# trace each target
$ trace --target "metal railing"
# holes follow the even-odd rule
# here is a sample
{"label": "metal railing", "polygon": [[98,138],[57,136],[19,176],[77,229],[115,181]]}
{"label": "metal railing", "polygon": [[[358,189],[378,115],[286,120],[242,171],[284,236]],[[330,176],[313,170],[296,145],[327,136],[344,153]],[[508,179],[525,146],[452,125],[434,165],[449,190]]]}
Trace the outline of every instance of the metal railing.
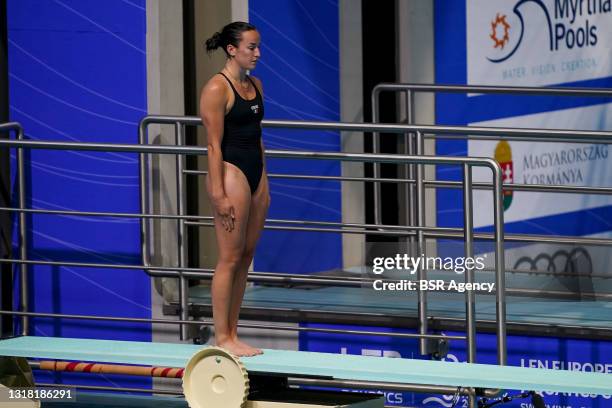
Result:
{"label": "metal railing", "polygon": [[[494,236],[496,244],[495,269],[497,290],[496,295],[498,360],[501,365],[506,363],[505,283],[504,278],[503,233],[502,184],[502,176],[500,166],[493,160],[486,158],[417,157],[401,155],[383,155],[313,152],[296,152],[272,150],[266,152],[267,156],[272,157],[351,161],[365,162],[412,163],[423,165],[442,164],[462,166],[466,174],[470,172],[472,167],[485,167],[491,169],[493,174],[493,191],[495,231]],[[18,140],[0,140],[0,146],[24,149],[78,150],[137,153],[142,154],[174,154],[183,155],[187,154],[202,155],[208,153],[206,148],[174,146],[91,143]],[[187,274],[189,268],[159,268],[143,262],[143,265],[105,265],[109,267],[150,270],[155,269],[164,269],[168,275],[177,275],[183,279],[193,276],[203,276],[198,272]],[[0,260],[4,262],[20,263],[23,267],[28,264],[54,264],[78,266],[91,266],[95,264],[76,262],[46,261],[30,260],[26,258],[20,259]],[[61,317],[62,315],[28,312],[26,307],[19,312],[0,311],[4,314],[15,314],[26,320],[30,317]],[[140,219],[143,224],[145,219],[157,218],[157,215],[150,214],[143,208],[140,214],[121,214],[125,216],[133,216]],[[443,335],[426,334],[401,335],[403,337],[426,338],[450,338]],[[84,315],[64,315],[65,318],[74,318],[104,320],[109,318]],[[471,196],[472,192],[471,179],[469,178],[464,181],[464,195]],[[472,229],[466,229],[463,234],[469,246],[475,237]],[[71,215],[102,215],[107,216],[112,213],[102,212],[98,213],[70,211]],[[281,276],[277,274],[266,274],[265,277],[278,280],[295,279],[298,277]],[[469,333],[466,337],[456,335],[455,338],[466,338],[469,344],[474,344],[475,340]],[[24,215],[32,209],[19,208],[12,210]],[[187,318],[178,323],[182,327],[186,327]],[[473,217],[472,209],[468,208],[467,218]],[[185,223],[185,216],[173,218]],[[143,241],[146,241],[146,229],[143,225]],[[340,128],[347,124],[333,124],[333,126]],[[27,287],[27,277],[24,277],[23,286]],[[296,123],[287,122],[282,125],[292,126]],[[143,260],[148,260],[147,254],[143,254]],[[56,210],[52,210],[53,214],[61,214]],[[302,277],[304,281],[313,281]],[[27,334],[27,330],[23,329],[23,334]],[[329,331],[327,328],[318,331]],[[371,125],[363,124],[366,128]],[[161,322],[162,318],[154,321]]]}
{"label": "metal railing", "polygon": [[[264,126],[277,127],[322,129],[379,130],[401,132],[409,131],[464,136],[467,131],[474,137],[485,137],[503,132],[519,139],[547,133],[549,138],[573,140],[584,138],[601,142],[608,142],[612,139],[609,132],[585,131],[552,131],[537,129],[515,129],[510,132],[504,129],[400,125],[283,121],[265,121]],[[21,259],[0,261],[21,264],[22,272],[30,264],[106,267],[122,269],[144,269],[154,276],[178,276],[184,279],[200,277],[212,277],[211,269],[166,267],[154,266],[149,263],[146,248],[146,239],[145,220],[164,218],[178,220],[185,223],[190,219],[202,219],[207,217],[169,214],[151,214],[146,210],[146,201],[140,214],[99,212],[90,212],[26,209],[24,205],[12,210],[19,212],[21,220],[20,227],[25,238],[25,213],[38,213],[65,214],[87,216],[111,216],[140,218],[143,231],[143,265],[117,265],[71,262],[40,261],[28,260],[26,253],[21,252]],[[120,151],[144,154],[205,154],[206,150],[182,146],[147,146],[89,143],[41,142],[20,140],[14,141],[1,140],[0,145],[15,147],[20,150],[24,148],[37,148],[75,150]],[[458,159],[446,158],[437,161],[433,158],[416,158],[408,156],[302,152],[268,151],[269,157],[293,157],[302,158],[400,163],[431,164],[448,164]],[[304,282],[339,285],[345,284],[358,286],[360,282],[346,278],[293,276],[289,274],[255,273],[250,276],[250,280],[273,282]],[[430,227],[418,227],[384,226],[383,232],[413,235],[421,234],[423,238],[457,238],[464,237],[469,243],[470,235],[460,229],[454,229]],[[502,217],[498,217],[499,222],[495,234],[471,234],[471,239],[488,239],[495,238],[499,256],[496,260],[496,275],[503,284],[503,259],[503,243],[501,239]],[[185,123],[197,125],[201,124],[200,118],[168,117],[150,117],[145,119],[141,125],[141,137],[147,122],[152,123],[156,120],[182,127]],[[350,224],[334,223],[335,232],[347,232],[362,233],[371,229],[381,229],[381,226],[362,224]],[[498,316],[502,316],[505,323],[505,309],[499,298],[505,296],[504,290],[497,290]],[[494,183],[488,188],[493,188],[495,197],[499,197],[501,186]],[[438,336],[425,333],[418,333],[423,338],[435,338]],[[271,220],[275,222],[297,223],[301,221],[291,220]],[[188,317],[181,320],[181,326],[187,326]],[[33,315],[21,314],[23,322]],[[320,224],[326,227],[315,230],[330,230],[330,225]],[[21,310],[27,314],[27,306],[23,303]],[[16,124],[7,124],[3,129],[7,130]],[[461,158],[454,164],[460,164],[468,158]],[[27,325],[24,324],[22,332],[27,333]],[[496,212],[503,216],[503,212],[497,208]],[[495,161],[486,159],[491,166]],[[303,226],[300,230],[312,230]],[[503,330],[505,335],[505,324],[501,324]],[[603,243],[600,239],[591,242]],[[498,288],[505,286],[499,283]],[[27,292],[22,298],[27,298]],[[499,360],[505,361],[505,357]]]}
{"label": "metal railing", "polygon": [[[336,130],[357,132],[416,133],[419,137],[419,154],[423,152],[422,140],[426,137],[433,136],[454,137],[478,139],[495,139],[503,136],[507,139],[528,140],[535,137],[553,141],[572,141],[612,143],[612,133],[597,131],[577,131],[534,129],[519,129],[476,127],[408,125],[353,123],[264,120],[261,126],[275,128],[323,130]],[[275,229],[308,231],[406,236],[415,237],[419,248],[424,250],[424,243],[426,238],[465,238],[463,229],[457,228],[426,227],[424,217],[424,203],[417,207],[423,209],[417,212],[417,223],[404,228],[387,226],[362,224],[334,223],[335,229],[330,228],[331,223],[325,223],[326,228],[321,228],[290,226],[283,227],[266,225],[266,229]],[[202,126],[201,117],[166,116],[146,116],[139,125],[139,140],[141,144],[148,144],[147,129],[150,124],[165,124],[174,125],[176,136],[184,134],[184,126]],[[555,237],[543,235],[505,234],[505,241],[562,242],[589,244],[612,245],[612,239],[593,238]],[[426,295],[424,291],[418,291],[418,331],[423,337],[420,343],[421,354],[427,354],[429,350],[426,340],[427,328],[427,312]],[[179,312],[181,320],[187,320],[189,316],[187,292],[179,290]],[[300,277],[299,280],[328,285],[336,285],[346,282],[342,277],[321,283],[320,277]],[[177,276],[183,283],[188,277],[178,270],[171,273],[152,271],[148,272],[153,276]],[[425,186],[422,175],[422,165],[417,165],[416,189],[422,192]],[[145,189],[146,183],[141,183],[142,210],[148,212]],[[467,310],[465,314],[474,315],[473,299],[466,293]],[[471,239],[494,239],[495,234],[485,233],[475,233]],[[145,265],[150,265],[150,257],[143,239],[142,254]],[[186,225],[205,226],[212,227],[212,222],[195,222],[187,221]],[[147,173],[145,169],[146,159],[141,156],[141,176],[145,177]],[[303,225],[308,223],[295,220],[274,220],[275,223],[299,223]],[[141,234],[145,237],[149,236],[146,224],[143,220]],[[447,182],[454,188],[462,188],[462,182]],[[420,268],[416,279],[426,279],[424,271]],[[212,270],[203,275],[192,275],[192,277],[210,278]],[[177,167],[177,177],[181,178],[185,170]],[[251,279],[259,279],[258,273],[250,273]],[[308,157],[313,153],[299,152],[302,157]],[[335,179],[353,181],[352,178],[335,177]],[[490,189],[492,184],[480,183]],[[184,195],[179,193],[179,199],[183,201]],[[186,336],[186,329],[182,329],[182,336]],[[190,171],[191,175],[204,173]],[[288,283],[293,279],[285,275]],[[434,188],[438,186],[438,182],[434,182]],[[183,236],[178,242],[185,241]],[[314,179],[319,176],[309,176]]]}
{"label": "metal railing", "polygon": [[[553,87],[541,88],[529,87],[491,86],[419,84],[408,83],[382,83],[375,86],[371,92],[372,114],[372,121],[376,124],[379,120],[379,102],[380,94],[384,92],[394,92],[405,93],[406,123],[410,125],[415,123],[415,93],[449,93],[502,94],[506,95],[580,97],[612,98],[612,89],[598,88],[575,88]],[[612,188],[532,184],[509,183],[504,185],[504,190],[512,191],[549,192],[587,194],[612,194]],[[411,180],[406,201],[410,209],[410,225],[415,225],[416,217],[416,195],[413,190],[412,184],[416,184],[419,180]],[[406,154],[424,154],[415,150],[415,136],[413,132],[406,133],[405,143],[407,147]],[[380,183],[374,183],[374,196],[375,220],[380,220]],[[426,188],[436,185],[454,186],[459,182],[423,180]],[[374,134],[373,153],[378,153],[380,144],[378,132]],[[542,138],[535,136],[531,141],[569,141],[567,140],[556,140],[546,137]],[[374,164],[374,178],[380,178],[380,164]],[[486,183],[474,183],[475,189],[485,189],[490,188]],[[602,143],[588,140],[568,140],[577,143]],[[496,137],[492,135],[491,139],[496,139],[514,140],[501,135]],[[411,165],[407,172],[413,178],[414,171]]]}
{"label": "metal railing", "polygon": [[[27,252],[26,215],[24,211],[26,199],[25,188],[24,154],[23,149],[18,148],[17,153],[16,172],[17,170],[18,194],[17,201],[19,210],[18,217],[19,231],[18,236],[19,256],[21,261],[27,260]],[[26,283],[27,281],[27,265],[22,262],[19,266],[20,273],[19,275],[22,283],[20,289],[20,301],[19,306],[21,310],[27,311],[29,303],[29,296]],[[9,122],[0,125],[0,132],[7,133],[14,132],[16,140],[20,141],[24,139],[24,131],[22,126],[16,122]],[[21,321],[22,334],[28,333],[29,329],[29,320],[24,316]]]}
{"label": "metal railing", "polygon": [[[576,88],[548,88],[485,86],[382,83],[375,86],[371,92],[372,112],[372,122],[379,122],[379,97],[382,92],[405,92],[406,122],[409,126],[415,123],[415,94],[419,92],[436,93],[440,92],[455,93],[504,94],[551,96],[596,97],[612,98],[612,89]],[[414,179],[404,190],[405,203],[408,207],[408,225],[425,226],[425,219],[421,209],[424,192],[424,188],[443,185],[450,186],[457,186],[459,182],[435,180],[426,180],[418,167],[415,172],[415,165],[407,165],[404,170],[410,179]],[[603,188],[568,186],[556,186],[510,183],[503,186],[505,190],[516,191],[547,192],[612,195],[612,188]],[[547,135],[533,135],[529,138],[515,139],[512,134],[490,134],[488,139],[544,141],[548,142],[569,141],[581,143],[603,143],[580,138],[569,140],[562,138],[552,138]],[[405,134],[406,154],[424,155],[424,133],[408,131]],[[536,240],[528,239],[521,242],[578,243],[588,244],[583,238],[541,236]],[[374,200],[374,223],[379,223],[381,216],[381,197],[380,182],[375,182],[373,186]],[[419,313],[424,325],[419,332],[427,332],[426,320],[422,320],[427,314],[426,305],[426,292],[419,292],[419,306],[423,306]],[[378,153],[380,148],[380,135],[377,131],[373,136],[373,153]],[[373,179],[380,179],[380,163],[373,163]],[[475,189],[491,188],[485,183],[475,183]],[[422,353],[425,346],[422,341],[421,346]],[[500,127],[504,132],[510,129]],[[610,243],[597,241],[604,244]],[[415,238],[410,237],[411,242]],[[581,131],[570,131],[575,133]]]}

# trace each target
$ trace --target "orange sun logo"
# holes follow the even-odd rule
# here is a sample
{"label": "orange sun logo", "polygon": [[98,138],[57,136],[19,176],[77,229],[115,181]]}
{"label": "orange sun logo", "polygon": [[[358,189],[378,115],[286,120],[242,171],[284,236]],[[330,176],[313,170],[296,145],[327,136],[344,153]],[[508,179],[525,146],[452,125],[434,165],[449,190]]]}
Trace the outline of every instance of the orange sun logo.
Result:
{"label": "orange sun logo", "polygon": [[[494,48],[499,48],[503,49],[505,45],[509,42],[509,32],[510,26],[506,20],[506,15],[501,15],[497,12],[495,20],[491,22],[492,33],[491,31],[490,38],[495,42]],[[503,36],[500,40],[497,36],[497,29],[499,25],[503,26]]]}

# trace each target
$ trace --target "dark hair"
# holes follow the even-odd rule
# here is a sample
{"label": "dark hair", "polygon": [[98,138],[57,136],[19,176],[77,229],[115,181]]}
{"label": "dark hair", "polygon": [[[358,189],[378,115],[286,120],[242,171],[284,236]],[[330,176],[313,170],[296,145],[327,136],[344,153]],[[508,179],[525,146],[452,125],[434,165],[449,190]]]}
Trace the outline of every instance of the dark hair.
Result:
{"label": "dark hair", "polygon": [[223,27],[221,31],[214,33],[212,37],[205,41],[205,45],[206,49],[209,54],[218,48],[222,48],[228,57],[227,46],[231,44],[237,48],[241,40],[242,34],[244,31],[258,30],[254,25],[244,22],[233,22]]}

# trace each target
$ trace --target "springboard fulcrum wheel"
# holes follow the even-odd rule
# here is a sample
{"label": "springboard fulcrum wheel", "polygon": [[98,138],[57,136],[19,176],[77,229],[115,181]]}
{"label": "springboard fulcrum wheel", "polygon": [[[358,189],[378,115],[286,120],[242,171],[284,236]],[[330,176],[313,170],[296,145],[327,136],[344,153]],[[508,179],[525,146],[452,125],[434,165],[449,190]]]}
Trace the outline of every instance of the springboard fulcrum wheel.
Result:
{"label": "springboard fulcrum wheel", "polygon": [[183,380],[183,389],[186,400],[191,408],[216,408],[220,407],[235,408],[244,408],[249,394],[249,381],[248,374],[240,360],[224,349],[217,347],[208,347],[199,351],[192,356],[186,365]]}

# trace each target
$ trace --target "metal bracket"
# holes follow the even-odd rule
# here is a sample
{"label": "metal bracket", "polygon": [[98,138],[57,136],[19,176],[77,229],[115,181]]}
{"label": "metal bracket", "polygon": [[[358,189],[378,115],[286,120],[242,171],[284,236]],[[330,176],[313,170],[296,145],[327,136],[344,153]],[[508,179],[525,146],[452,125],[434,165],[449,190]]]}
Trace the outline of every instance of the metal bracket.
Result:
{"label": "metal bracket", "polygon": [[427,349],[433,360],[440,360],[444,358],[448,354],[449,348],[449,341],[446,339],[427,339]]}

